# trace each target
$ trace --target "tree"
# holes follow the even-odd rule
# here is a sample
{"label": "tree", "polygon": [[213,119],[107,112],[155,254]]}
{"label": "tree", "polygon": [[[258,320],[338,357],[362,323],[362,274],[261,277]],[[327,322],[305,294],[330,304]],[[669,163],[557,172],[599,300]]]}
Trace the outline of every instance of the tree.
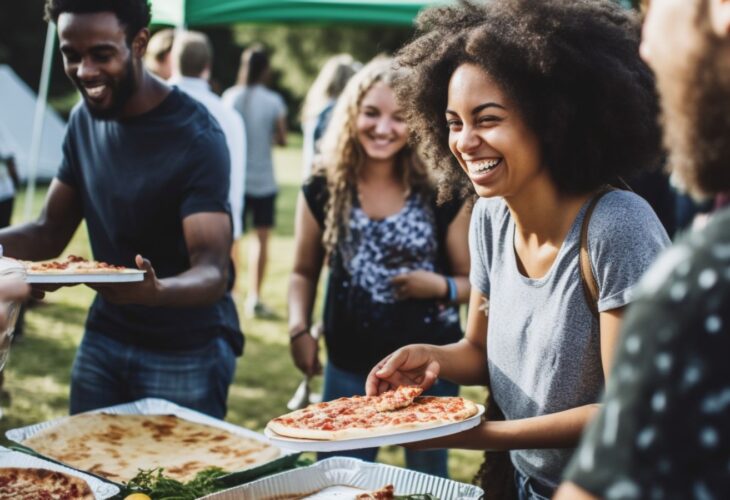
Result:
{"label": "tree", "polygon": [[255,43],[261,43],[271,52],[274,75],[273,84],[286,98],[291,110],[290,118],[296,120],[301,102],[324,62],[331,56],[340,53],[348,53],[358,60],[366,62],[378,54],[392,54],[412,36],[413,30],[409,27],[377,26],[273,25],[247,25],[236,25],[232,30],[223,29],[205,30],[213,42],[216,53],[213,74],[216,80],[226,87],[234,83],[238,68],[240,54],[245,47]]}

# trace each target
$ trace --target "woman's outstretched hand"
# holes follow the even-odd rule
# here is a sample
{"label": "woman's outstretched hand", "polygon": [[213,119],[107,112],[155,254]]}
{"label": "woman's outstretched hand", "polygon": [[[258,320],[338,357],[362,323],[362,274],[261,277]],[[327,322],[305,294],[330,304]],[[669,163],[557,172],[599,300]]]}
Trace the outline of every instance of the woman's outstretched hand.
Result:
{"label": "woman's outstretched hand", "polygon": [[403,385],[417,385],[422,387],[426,390],[431,387],[438,377],[440,369],[439,363],[435,357],[433,347],[421,344],[415,344],[399,349],[376,364],[369,374],[366,383],[366,395],[377,395]]}

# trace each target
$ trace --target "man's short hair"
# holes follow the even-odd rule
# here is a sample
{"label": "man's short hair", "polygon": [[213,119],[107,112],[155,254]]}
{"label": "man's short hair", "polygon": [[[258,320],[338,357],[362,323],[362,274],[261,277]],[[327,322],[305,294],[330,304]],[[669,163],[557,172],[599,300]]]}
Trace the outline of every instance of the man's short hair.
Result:
{"label": "man's short hair", "polygon": [[61,13],[71,13],[80,14],[106,12],[114,13],[125,30],[127,40],[130,44],[138,32],[149,25],[151,17],[150,7],[147,0],[46,0],[45,8],[46,20],[56,24]]}
{"label": "man's short hair", "polygon": [[212,63],[212,46],[207,36],[203,33],[192,31],[186,31],[176,35],[171,54],[173,63],[177,65],[179,71],[183,76],[194,77],[199,77]]}

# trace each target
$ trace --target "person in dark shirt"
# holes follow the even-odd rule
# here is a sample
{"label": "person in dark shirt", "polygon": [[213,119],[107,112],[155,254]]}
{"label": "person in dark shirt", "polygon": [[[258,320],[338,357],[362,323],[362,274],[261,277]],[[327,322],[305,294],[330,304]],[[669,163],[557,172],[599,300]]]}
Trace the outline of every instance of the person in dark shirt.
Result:
{"label": "person in dark shirt", "polygon": [[82,220],[86,221],[94,259],[141,269],[147,273],[140,283],[93,285],[97,293],[87,319],[85,333],[72,369],[70,412],[75,413],[147,397],[160,397],[220,418],[225,415],[227,394],[235,368],[235,357],[242,352],[243,338],[230,292],[230,253],[232,234],[228,200],[229,180],[229,156],[222,130],[201,104],[176,89],[172,89],[143,69],[142,60],[149,37],[150,10],[147,1],[48,0],[45,6],[48,20],[57,24],[65,71],[84,99],[71,114],[63,149],[63,162],[50,187],[42,213],[37,221],[0,231],[6,255],[31,260],[53,259],[63,251]]}
{"label": "person in dark shirt", "polygon": [[[585,436],[566,473],[567,482],[554,498],[562,500],[601,497],[611,499],[728,499],[730,479],[730,295],[730,211],[724,209],[714,214],[704,228],[689,235],[661,258],[642,281],[638,297],[627,314],[616,359],[607,387],[602,411]],[[652,0],[645,22],[641,54],[655,71],[664,117],[664,133],[670,164],[686,185],[698,194],[711,195],[730,190],[730,2],[718,0]]]}

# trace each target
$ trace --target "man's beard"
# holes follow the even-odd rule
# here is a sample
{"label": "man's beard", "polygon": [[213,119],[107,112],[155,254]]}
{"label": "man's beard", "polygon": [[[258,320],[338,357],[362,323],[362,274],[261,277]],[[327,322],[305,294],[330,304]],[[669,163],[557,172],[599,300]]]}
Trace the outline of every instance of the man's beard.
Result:
{"label": "man's beard", "polygon": [[[95,118],[103,120],[112,120],[118,118],[126,103],[137,90],[137,86],[134,69],[133,59],[130,57],[126,65],[124,73],[121,77],[109,83],[111,93],[110,106],[102,109],[98,107],[87,99],[83,90],[81,91],[85,101],[88,110]],[[77,82],[77,87],[82,88]]]}
{"label": "man's beard", "polygon": [[727,43],[716,38],[707,27],[703,27],[692,53],[688,57],[685,73],[671,75],[659,80],[659,88],[662,98],[662,117],[664,128],[664,142],[669,154],[669,168],[674,171],[689,192],[700,195],[704,195],[730,191],[730,65],[727,60],[730,48]]}

